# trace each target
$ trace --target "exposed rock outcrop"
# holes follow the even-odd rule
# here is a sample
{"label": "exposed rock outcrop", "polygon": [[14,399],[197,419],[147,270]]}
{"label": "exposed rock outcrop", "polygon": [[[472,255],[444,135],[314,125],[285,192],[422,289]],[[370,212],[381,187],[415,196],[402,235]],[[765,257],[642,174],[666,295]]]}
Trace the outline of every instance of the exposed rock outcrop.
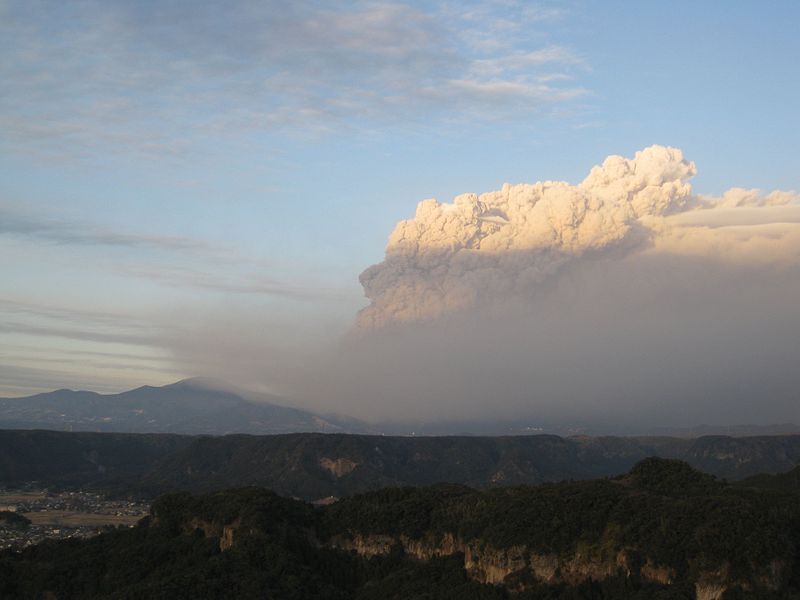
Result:
{"label": "exposed rock outcrop", "polygon": [[657,565],[648,560],[641,568],[640,573],[644,579],[662,584],[670,584],[674,582],[676,575],[675,569],[669,567]]}
{"label": "exposed rock outcrop", "polygon": [[352,471],[360,464],[352,460],[345,458],[339,458],[333,459],[326,457],[319,458],[319,464],[322,468],[331,473],[334,477],[339,478],[352,472]]}
{"label": "exposed rock outcrop", "polygon": [[[600,581],[622,572],[631,576],[632,568],[628,552],[622,549],[613,557],[602,559],[580,549],[571,557],[561,557],[555,554],[537,553],[522,545],[501,549],[476,541],[465,542],[449,532],[437,540],[429,537],[414,539],[404,536],[375,535],[332,538],[330,545],[339,549],[351,551],[366,557],[387,554],[396,546],[400,546],[407,555],[425,561],[438,557],[464,554],[464,570],[473,580],[483,583],[502,584],[510,574],[527,574],[539,581],[550,584],[561,583],[575,585],[588,580]],[[675,576],[674,569],[648,561],[639,570],[638,575],[644,580],[664,584],[672,582]]]}
{"label": "exposed rock outcrop", "polygon": [[218,538],[220,550],[225,551],[233,547],[236,534],[241,525],[241,519],[237,519],[227,525],[223,525],[216,523],[202,520],[197,518],[193,518],[184,526],[184,530],[188,533],[200,530],[206,538]]}

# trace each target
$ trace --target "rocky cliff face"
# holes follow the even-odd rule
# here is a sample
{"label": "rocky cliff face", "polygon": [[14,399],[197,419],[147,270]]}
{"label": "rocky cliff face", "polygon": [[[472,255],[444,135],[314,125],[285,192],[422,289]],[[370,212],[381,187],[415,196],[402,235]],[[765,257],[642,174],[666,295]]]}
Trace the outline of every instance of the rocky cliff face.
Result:
{"label": "rocky cliff face", "polygon": [[220,550],[224,552],[234,546],[236,535],[241,526],[241,519],[237,519],[227,525],[202,520],[198,518],[193,518],[187,523],[183,527],[184,532],[189,533],[199,530],[203,532],[204,537],[209,538],[218,538]]}
{"label": "rocky cliff face", "polygon": [[344,458],[340,458],[332,459],[327,457],[323,457],[318,460],[320,466],[337,478],[340,478],[352,472],[360,463]]}
{"label": "rocky cliff face", "polygon": [[[396,546],[401,546],[406,554],[420,560],[429,560],[435,557],[463,554],[465,570],[471,578],[482,583],[504,584],[509,575],[529,575],[539,581],[550,584],[563,583],[574,585],[587,580],[600,581],[621,572],[632,575],[632,562],[626,549],[609,558],[599,559],[580,549],[569,557],[538,553],[524,546],[514,546],[502,549],[477,541],[464,541],[449,533],[436,540],[431,538],[413,539],[402,535],[397,537],[382,535],[336,537],[330,541],[331,546],[367,557],[389,553]],[[675,575],[674,569],[648,561],[639,570],[638,575],[644,580],[662,583],[671,583]]]}
{"label": "rocky cliff face", "polygon": [[[637,575],[641,580],[666,585],[676,583],[677,571],[668,565],[660,565],[649,559],[636,568],[635,549],[621,549],[614,555],[601,558],[579,547],[572,556],[564,556],[535,552],[525,546],[516,546],[500,549],[478,541],[466,542],[449,533],[436,540],[432,538],[412,539],[406,536],[371,535],[339,536],[329,541],[330,546],[366,557],[388,554],[394,547],[401,546],[406,554],[422,561],[463,553],[465,570],[470,578],[481,583],[502,584],[521,591],[525,587],[507,579],[512,575],[520,576],[512,580],[524,580],[526,575],[542,583],[576,585],[590,580],[601,581],[621,573],[629,577]],[[732,579],[727,564],[716,570],[700,572],[695,582],[697,600],[720,600],[731,587],[740,586],[745,590],[755,590],[751,582]],[[773,561],[766,570],[755,577],[759,587],[775,592],[781,590],[788,574],[788,564],[783,561]]]}
{"label": "rocky cliff face", "polygon": [[[153,504],[150,526],[162,525],[173,535],[179,532],[212,538],[221,551],[272,542],[289,532],[297,542],[355,565],[363,564],[357,557],[390,556],[389,560],[374,560],[377,565],[402,565],[404,569],[436,572],[445,567],[470,584],[502,585],[508,592],[586,587],[608,590],[669,588],[701,599],[718,600],[727,594],[777,597],[797,590],[799,511],[796,494],[727,484],[693,470],[681,461],[650,458],[640,462],[626,476],[610,479],[483,491],[445,484],[423,488],[393,488],[357,495],[318,509],[255,487],[194,497],[186,493],[165,496]],[[350,463],[330,459],[331,477]],[[597,586],[585,586],[586,582],[603,582]]]}

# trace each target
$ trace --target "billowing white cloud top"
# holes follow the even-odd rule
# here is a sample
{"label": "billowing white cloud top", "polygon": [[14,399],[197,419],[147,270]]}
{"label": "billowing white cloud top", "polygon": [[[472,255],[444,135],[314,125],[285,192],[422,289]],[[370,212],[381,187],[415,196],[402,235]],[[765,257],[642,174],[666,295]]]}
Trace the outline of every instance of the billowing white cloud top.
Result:
{"label": "billowing white cloud top", "polygon": [[800,257],[800,202],[794,192],[773,192],[765,196],[757,190],[731,189],[721,197],[693,196],[689,181],[697,169],[678,149],[655,145],[636,153],[633,159],[611,155],[579,185],[550,181],[504,186],[499,191],[458,196],[449,204],[430,199],[419,203],[414,218],[399,222],[390,236],[384,261],[365,270],[359,277],[370,305],[358,313],[357,328],[372,330],[391,324],[429,320],[476,306],[488,306],[528,297],[536,286],[567,263],[581,257],[599,256],[611,249],[629,252],[647,250],[741,259],[752,255],[766,261],[780,256],[794,262]]}

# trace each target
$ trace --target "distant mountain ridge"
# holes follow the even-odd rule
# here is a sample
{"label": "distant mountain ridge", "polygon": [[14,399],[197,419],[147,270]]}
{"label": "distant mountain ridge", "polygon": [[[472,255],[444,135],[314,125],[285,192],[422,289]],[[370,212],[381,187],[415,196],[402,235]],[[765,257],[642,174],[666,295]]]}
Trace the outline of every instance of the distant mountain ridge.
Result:
{"label": "distant mountain ridge", "polygon": [[642,459],[653,456],[683,460],[704,472],[736,481],[761,473],[785,473],[800,463],[800,436],[769,436],[746,438],[715,436],[694,439],[597,437],[563,438],[551,435],[504,437],[407,437],[306,433],[271,435],[185,436],[169,434],[135,434],[0,430],[0,486],[16,486],[34,480],[47,487],[88,487],[113,494],[149,497],[175,490],[203,492],[250,485],[267,487],[282,495],[313,501],[394,486],[417,486],[445,482],[482,488],[597,478],[622,474]]}
{"label": "distant mountain ridge", "polygon": [[95,392],[63,389],[20,398],[0,398],[0,429],[46,429],[66,431],[128,432],[135,433],[224,434],[231,433],[270,434],[274,433],[343,431],[341,426],[314,413],[282,405],[279,397],[265,396],[263,401],[253,401],[236,392],[216,387],[201,379],[188,379],[161,387],[145,386],[115,394],[102,394]]}
{"label": "distant mountain ridge", "polygon": [[693,427],[634,427],[611,422],[586,423],[576,422],[539,422],[535,419],[499,420],[463,420],[404,421],[367,423],[351,416],[319,414],[290,406],[291,402],[278,396],[250,392],[219,381],[195,377],[159,387],[146,385],[116,394],[61,389],[24,397],[0,398],[0,429],[44,429],[60,431],[84,431],[130,433],[160,433],[224,435],[239,433],[257,435],[310,432],[426,436],[524,436],[548,434],[563,437],[590,436],[698,438],[705,436],[745,437],[800,434],[800,426],[790,423],[766,425],[700,425]]}

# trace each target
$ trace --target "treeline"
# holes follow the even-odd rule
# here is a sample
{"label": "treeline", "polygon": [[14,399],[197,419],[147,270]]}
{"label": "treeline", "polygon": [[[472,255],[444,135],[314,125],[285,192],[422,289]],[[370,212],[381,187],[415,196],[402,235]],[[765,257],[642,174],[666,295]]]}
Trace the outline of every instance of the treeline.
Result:
{"label": "treeline", "polygon": [[46,431],[0,431],[0,485],[13,486],[36,480],[43,486],[67,488],[82,487],[110,495],[152,498],[178,489],[196,493],[254,485],[271,488],[280,494],[312,501],[329,496],[341,497],[392,486],[426,486],[445,481],[477,488],[535,484],[572,479],[583,480],[622,474],[648,455],[682,459],[705,472],[731,479],[740,479],[759,473],[781,473],[800,463],[800,436],[733,438],[719,436],[694,439],[597,437],[565,438],[549,435],[507,437],[400,437],[333,434],[295,434],[264,436],[234,435],[220,437],[143,434],[77,433]]}
{"label": "treeline", "polygon": [[[0,553],[0,597],[5,598],[356,598],[360,599],[513,598],[693,598],[703,578],[713,573],[727,590],[725,598],[800,598],[800,497],[795,491],[767,490],[731,485],[698,472],[677,460],[647,459],[623,476],[603,480],[504,488],[480,491],[457,485],[386,489],[358,495],[319,508],[254,487],[196,496],[184,493],[166,495],[153,504],[151,514],[135,528],[115,530],[92,539],[45,543],[22,551]],[[525,553],[551,556],[563,566],[577,557],[587,564],[606,564],[625,554],[626,564],[602,577],[571,578],[558,570],[545,582],[526,560],[499,585],[482,584],[458,548],[448,555],[419,561],[406,553],[408,539],[431,545],[441,544],[446,535],[471,545],[473,562],[491,553],[524,546]],[[346,541],[373,537],[392,541],[388,550],[370,558],[342,549]],[[644,565],[655,565],[670,573],[667,581],[645,576]]]}
{"label": "treeline", "polygon": [[627,548],[636,563],[647,561],[673,569],[678,579],[696,580],[700,574],[726,565],[731,578],[746,578],[769,567],[771,561],[796,561],[800,547],[800,496],[790,492],[770,492],[725,484],[678,461],[650,458],[638,464],[625,476],[602,480],[493,489],[482,492],[453,486],[380,490],[335,503],[322,512],[327,535],[380,534],[435,539],[448,532],[463,540],[477,540],[498,549],[521,545],[535,553],[571,557],[578,550],[599,560],[612,558]]}
{"label": "treeline", "polygon": [[25,529],[31,524],[31,520],[22,515],[13,511],[2,510],[0,513],[0,528],[19,530],[21,529]]}

